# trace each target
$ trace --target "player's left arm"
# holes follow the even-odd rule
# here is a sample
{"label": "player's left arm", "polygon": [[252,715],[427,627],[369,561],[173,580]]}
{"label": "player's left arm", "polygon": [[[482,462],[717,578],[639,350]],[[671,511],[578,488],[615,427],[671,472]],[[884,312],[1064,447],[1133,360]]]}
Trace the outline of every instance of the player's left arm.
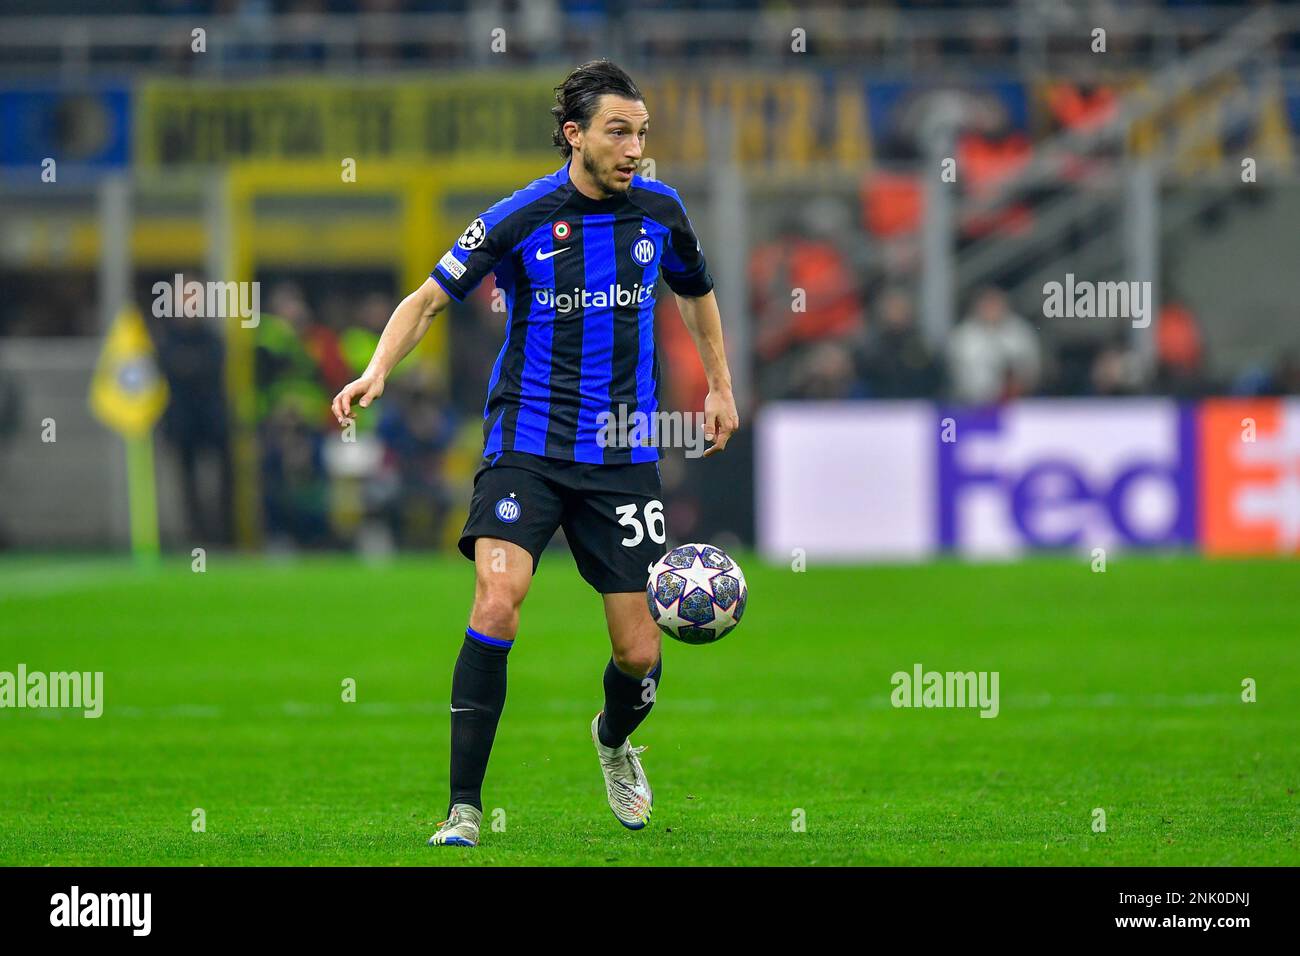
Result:
{"label": "player's left arm", "polygon": [[713,290],[713,284],[699,240],[678,194],[668,186],[659,190],[673,200],[664,211],[663,220],[669,231],[669,241],[664,248],[661,266],[663,278],[675,295],[683,321],[693,340],[705,371],[709,388],[705,401],[705,438],[714,443],[703,452],[705,457],[724,449],[730,437],[739,427],[739,418],[732,390],[732,382],[724,350],[721,317]]}
{"label": "player's left arm", "polygon": [[706,457],[725,448],[730,437],[739,428],[739,419],[732,388],[732,382],[724,350],[721,317],[714,293],[711,289],[707,293],[697,296],[675,294],[681,316],[694,342],[706,374],[709,390],[705,400],[705,439],[714,443],[703,453]]}

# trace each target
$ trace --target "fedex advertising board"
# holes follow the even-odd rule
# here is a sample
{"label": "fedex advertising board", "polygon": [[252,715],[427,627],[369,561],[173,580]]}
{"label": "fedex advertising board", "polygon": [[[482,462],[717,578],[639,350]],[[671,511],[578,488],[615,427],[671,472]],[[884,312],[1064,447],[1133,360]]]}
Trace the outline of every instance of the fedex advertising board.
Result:
{"label": "fedex advertising board", "polygon": [[937,548],[973,556],[1009,555],[1029,549],[1079,549],[1127,547],[1187,547],[1195,543],[1194,428],[1188,412],[1172,402],[1156,400],[1115,403],[1102,401],[1026,402],[983,410],[939,410],[939,418],[948,418],[954,431],[935,440]]}
{"label": "fedex advertising board", "polygon": [[1098,400],[1032,400],[984,409],[950,409],[925,403],[782,404],[765,408],[760,418],[757,469],[759,547],[768,558],[785,561],[799,547],[812,559],[910,559],[945,553],[974,558],[1009,557],[1036,550],[1147,549],[1200,549],[1209,554],[1296,553],[1300,546],[1300,400],[1176,402],[1162,399]]}
{"label": "fedex advertising board", "polygon": [[1207,554],[1300,554],[1300,399],[1218,400],[1201,404],[1198,419],[1198,475],[1201,488],[1199,522],[1202,546]]}

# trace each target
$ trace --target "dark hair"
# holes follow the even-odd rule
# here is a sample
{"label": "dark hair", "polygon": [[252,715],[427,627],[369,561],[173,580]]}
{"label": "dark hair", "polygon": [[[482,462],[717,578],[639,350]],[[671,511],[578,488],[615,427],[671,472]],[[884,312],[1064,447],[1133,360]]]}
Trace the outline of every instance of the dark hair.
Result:
{"label": "dark hair", "polygon": [[571,155],[572,149],[563,132],[564,123],[574,120],[582,130],[587,130],[601,96],[606,93],[644,102],[644,97],[637,85],[624,70],[605,58],[585,63],[575,68],[555,90],[556,105],[550,110],[556,121],[556,128],[553,134],[553,143],[567,160]]}

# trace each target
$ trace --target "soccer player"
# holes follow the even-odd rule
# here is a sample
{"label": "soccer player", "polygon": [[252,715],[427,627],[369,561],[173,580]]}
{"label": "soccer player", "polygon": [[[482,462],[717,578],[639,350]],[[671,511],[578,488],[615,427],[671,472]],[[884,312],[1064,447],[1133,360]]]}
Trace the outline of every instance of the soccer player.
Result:
{"label": "soccer player", "polygon": [[575,68],[556,90],[554,143],[567,160],[561,168],[496,203],[470,224],[423,284],[396,307],[363,374],[336,395],[332,409],[341,424],[382,395],[389,374],[451,300],[462,301],[491,270],[509,308],[505,340],[491,373],[484,415],[485,446],[459,548],[476,567],[475,597],[451,684],[450,810],[429,844],[474,846],[480,838],[482,783],[506,695],[507,658],[518,634],[520,610],[543,550],[558,527],[562,527],[582,577],[602,596],[613,653],[603,676],[604,706],[590,725],[609,805],[623,826],[641,830],[651,817],[653,793],[630,736],[652,710],[662,673],[660,634],[644,600],[648,570],[666,548],[656,447],[612,442],[605,422],[655,413],[658,366],[653,333],[655,288],[661,274],[673,292],[706,372],[710,389],[704,402],[706,457],[723,449],[739,424],[711,277],[683,203],[673,188],[637,175],[650,121],[643,95],[626,72],[605,59]]}

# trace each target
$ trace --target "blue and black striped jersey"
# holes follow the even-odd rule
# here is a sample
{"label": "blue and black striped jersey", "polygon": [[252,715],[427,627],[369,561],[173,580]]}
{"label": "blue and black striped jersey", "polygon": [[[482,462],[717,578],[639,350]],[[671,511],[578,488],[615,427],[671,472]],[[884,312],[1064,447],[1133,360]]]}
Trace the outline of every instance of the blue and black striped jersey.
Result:
{"label": "blue and black striped jersey", "polygon": [[570,181],[567,165],[501,200],[473,221],[430,274],[454,300],[462,301],[491,270],[509,311],[505,340],[491,373],[484,413],[485,456],[508,450],[585,463],[610,464],[658,460],[654,446],[606,447],[598,439],[604,411],[630,421],[634,412],[654,415],[659,371],[653,332],[656,284],[661,273],[671,290],[685,296],[703,296],[713,285],[696,236],[677,192],[667,185],[635,176],[628,193],[597,201],[582,194]]}

